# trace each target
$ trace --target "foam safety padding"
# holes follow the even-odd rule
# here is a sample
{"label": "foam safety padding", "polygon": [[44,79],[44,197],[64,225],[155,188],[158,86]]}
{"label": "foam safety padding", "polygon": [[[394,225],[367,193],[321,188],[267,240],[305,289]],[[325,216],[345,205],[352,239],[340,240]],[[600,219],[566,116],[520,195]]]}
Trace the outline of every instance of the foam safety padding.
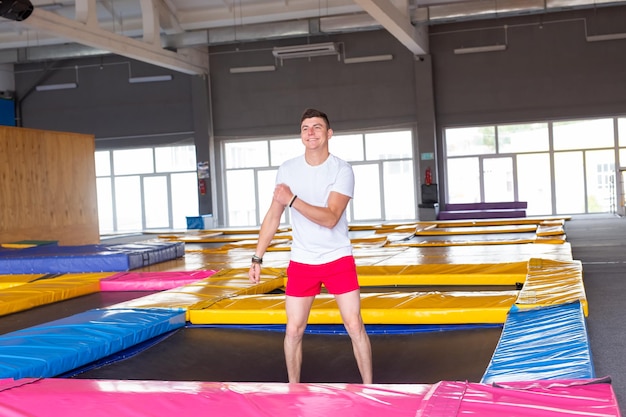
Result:
{"label": "foam safety padding", "polygon": [[[503,323],[506,319],[507,313],[517,297],[517,291],[479,291],[459,292],[431,292],[361,293],[361,311],[365,324],[447,324],[470,323]],[[205,309],[194,309],[189,312],[189,321],[194,324],[286,324],[285,304],[285,295],[264,295],[241,296],[223,300]],[[339,324],[343,321],[333,296],[328,294],[320,294],[314,300],[308,323],[313,324]]]}
{"label": "foam safety padding", "polygon": [[117,271],[127,271],[184,256],[184,243],[178,242],[142,242],[144,243],[117,245],[93,245],[71,246],[46,245],[22,249],[0,251],[0,274],[70,273]]}
{"label": "foam safety padding", "polygon": [[100,291],[159,291],[171,289],[202,280],[214,274],[216,270],[203,270],[201,271],[172,271],[150,272],[127,272],[117,273],[100,281]]}
{"label": "foam safety padding", "polygon": [[87,274],[48,274],[32,280],[31,282],[21,285],[3,289],[0,292],[0,316],[30,309],[39,306],[99,292],[100,280],[110,275],[110,273],[91,273]]}
{"label": "foam safety padding", "polygon": [[526,310],[512,309],[505,323],[500,340],[481,382],[486,383],[493,383],[513,381],[532,381],[562,379],[576,379],[595,378],[583,309],[580,302],[572,303]]}
{"label": "foam safety padding", "polygon": [[495,386],[466,382],[441,382],[434,385],[420,384],[381,384],[369,385],[347,384],[303,384],[235,382],[151,381],[129,380],[24,379],[18,381],[0,380],[0,414],[10,416],[46,417],[53,415],[68,417],[120,417],[143,416],[161,417],[209,415],[219,417],[239,416],[244,417],[264,416],[285,417],[300,415],[335,417],[379,416],[410,417],[447,417],[472,416],[490,417],[515,416],[558,417],[569,416],[592,416],[617,417],[621,414],[610,382],[599,380],[584,381],[576,380],[510,384]]}
{"label": "foam safety padding", "polygon": [[9,333],[0,336],[0,378],[34,378],[53,377],[125,349],[149,339],[181,327],[185,325],[185,311],[174,309],[119,310],[107,309],[95,309],[77,315]]}

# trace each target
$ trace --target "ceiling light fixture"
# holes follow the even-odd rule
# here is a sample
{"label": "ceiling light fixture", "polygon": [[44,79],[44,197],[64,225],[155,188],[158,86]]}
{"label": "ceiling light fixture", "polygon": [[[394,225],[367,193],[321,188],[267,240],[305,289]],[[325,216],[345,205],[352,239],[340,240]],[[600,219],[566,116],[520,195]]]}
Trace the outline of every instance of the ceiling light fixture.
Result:
{"label": "ceiling light fixture", "polygon": [[379,55],[367,56],[347,58],[344,58],[344,63],[347,64],[374,62],[389,61],[393,59],[393,55],[389,54]]}
{"label": "ceiling light fixture", "polygon": [[589,35],[585,37],[588,42],[603,41],[617,40],[626,39],[626,33],[612,33],[614,34],[594,35]]}
{"label": "ceiling light fixture", "polygon": [[280,47],[274,47],[272,52],[275,57],[281,59],[297,58],[318,56],[331,55],[337,55],[339,52],[336,43],[329,42],[327,43],[310,44]]}
{"label": "ceiling light fixture", "polygon": [[36,87],[36,91],[50,91],[55,90],[72,89],[77,88],[77,83],[62,83],[58,84],[51,84],[37,85]]}
{"label": "ceiling light fixture", "polygon": [[141,77],[131,77],[128,79],[129,83],[143,83],[156,82],[169,81],[173,79],[172,75],[166,75],[147,76]]}
{"label": "ceiling light fixture", "polygon": [[472,47],[464,48],[460,48],[454,49],[454,54],[467,54],[476,53],[489,52],[502,51],[506,50],[507,46],[505,45],[489,45],[487,46]]}
{"label": "ceiling light fixture", "polygon": [[231,74],[244,73],[268,72],[274,71],[276,70],[276,66],[272,65],[270,66],[260,66],[238,67],[233,67],[229,69],[229,70]]}

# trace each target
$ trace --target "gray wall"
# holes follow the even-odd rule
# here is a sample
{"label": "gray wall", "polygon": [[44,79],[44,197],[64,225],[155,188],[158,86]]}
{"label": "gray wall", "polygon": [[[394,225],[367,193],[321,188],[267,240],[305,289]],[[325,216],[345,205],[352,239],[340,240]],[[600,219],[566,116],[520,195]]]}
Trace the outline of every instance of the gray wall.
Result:
{"label": "gray wall", "polygon": [[[121,57],[107,56],[108,57],[61,61],[42,65],[37,64],[16,66],[15,74],[19,124],[24,127],[95,134],[98,147],[141,145],[143,140],[167,143],[193,137],[194,127],[191,94],[192,83],[190,76],[155,67]],[[127,81],[131,73],[133,77],[141,76],[171,74],[174,80],[167,82],[132,84]],[[77,82],[78,88],[69,90],[47,91],[36,91],[34,86],[42,84],[68,83]]]}
{"label": "gray wall", "polygon": [[[585,27],[589,34],[626,33],[626,7],[608,7],[592,10],[486,21],[432,27],[430,38],[434,59],[436,113],[439,125],[477,124],[612,115],[624,112],[626,101],[626,40],[586,42]],[[452,53],[455,48],[503,43],[506,30],[507,51],[462,55]]]}
{"label": "gray wall", "polygon": [[[257,135],[292,135],[299,132],[299,117],[306,107],[317,107],[328,114],[335,129],[344,130],[381,126],[398,123],[413,123],[415,119],[415,90],[413,60],[412,54],[393,37],[385,31],[379,30],[346,35],[312,37],[308,39],[294,39],[271,43],[258,43],[246,45],[232,45],[211,49],[211,84],[215,106],[213,116],[216,137],[231,137]],[[335,56],[291,59],[276,63],[272,54],[272,47],[276,45],[293,45],[323,42],[338,42],[346,57],[370,55],[390,54],[394,57],[393,61],[356,64],[345,64]],[[243,74],[229,74],[229,68],[245,66],[274,65],[278,68],[274,72]]]}
{"label": "gray wall", "polygon": [[[431,54],[418,61],[390,34],[382,30],[216,46],[210,47],[210,81],[175,73],[173,82],[137,85],[127,84],[129,62],[134,75],[172,73],[163,69],[113,56],[55,63],[59,69],[48,69],[53,64],[21,65],[16,68],[17,97],[21,99],[21,125],[28,127],[96,134],[98,148],[107,145],[134,146],[147,143],[165,143],[192,137],[198,147],[198,160],[208,160],[206,153],[216,151],[214,184],[220,184],[219,146],[221,139],[256,136],[292,136],[297,133],[299,117],[305,107],[317,107],[327,112],[336,131],[345,132],[360,129],[414,126],[418,140],[416,152],[418,184],[425,165],[417,157],[421,152],[434,152],[437,156],[436,178],[442,178],[441,131],[446,126],[535,121],[539,120],[622,115],[626,108],[626,40],[587,43],[585,35],[626,32],[626,7],[622,6],[436,25],[430,28]],[[393,61],[347,65],[332,56],[276,61],[271,53],[272,46],[324,42],[339,42],[346,57],[392,53]],[[49,82],[73,82],[77,64],[80,89],[54,92],[29,92],[43,77],[50,77]],[[507,51],[462,55],[453,54],[455,48],[498,44],[507,44]],[[264,73],[230,74],[229,67],[269,65],[277,64],[277,71]],[[205,200],[201,213],[208,213]],[[440,195],[445,195],[441,180]]]}

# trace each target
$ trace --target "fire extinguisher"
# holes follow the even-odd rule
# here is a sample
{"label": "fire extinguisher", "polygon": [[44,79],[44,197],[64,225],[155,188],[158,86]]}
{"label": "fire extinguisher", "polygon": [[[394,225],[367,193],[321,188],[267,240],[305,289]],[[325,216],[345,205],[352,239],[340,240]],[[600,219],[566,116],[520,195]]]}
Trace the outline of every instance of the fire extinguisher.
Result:
{"label": "fire extinguisher", "polygon": [[206,180],[204,179],[199,179],[199,191],[201,195],[205,195],[206,193]]}
{"label": "fire extinguisher", "polygon": [[427,167],[425,173],[425,184],[427,185],[431,185],[432,183],[432,176],[430,167]]}

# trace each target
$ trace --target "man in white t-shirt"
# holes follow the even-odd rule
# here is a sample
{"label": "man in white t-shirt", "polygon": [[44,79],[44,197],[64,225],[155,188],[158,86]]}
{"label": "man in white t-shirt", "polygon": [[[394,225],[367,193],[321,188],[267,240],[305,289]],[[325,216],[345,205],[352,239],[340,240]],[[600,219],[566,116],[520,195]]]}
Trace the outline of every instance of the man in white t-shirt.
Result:
{"label": "man in white t-shirt", "polygon": [[334,296],[346,329],[352,341],[353,349],[363,383],[371,384],[373,379],[371,347],[361,315],[360,292],[348,229],[346,208],[354,192],[354,176],[351,166],[346,162],[330,154],[328,142],[333,134],[328,118],[323,112],[313,109],[306,109],[301,118],[301,137],[305,150],[304,155],[286,161],[279,168],[272,202],[262,224],[256,249],[249,272],[250,281],[259,283],[262,257],[279,227],[281,217],[286,207],[291,209],[292,242],[290,263],[287,269],[286,306],[287,322],[284,347],[289,383],[300,383],[302,357],[302,340],[312,304],[316,295],[320,293],[322,284]]}

